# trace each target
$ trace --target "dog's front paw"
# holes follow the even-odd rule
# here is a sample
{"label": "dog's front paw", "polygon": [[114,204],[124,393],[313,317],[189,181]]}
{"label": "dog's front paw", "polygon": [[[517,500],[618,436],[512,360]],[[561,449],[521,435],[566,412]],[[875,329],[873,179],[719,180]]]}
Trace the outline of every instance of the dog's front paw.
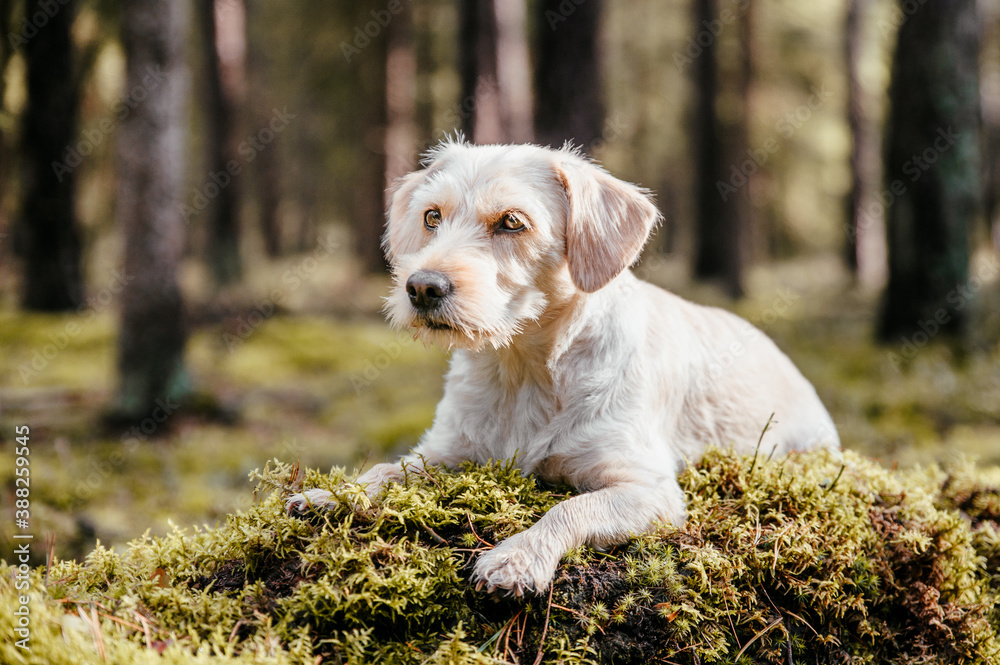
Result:
{"label": "dog's front paw", "polygon": [[318,488],[314,488],[289,496],[286,500],[286,510],[291,515],[306,513],[307,509],[330,510],[341,504],[349,507],[355,512],[361,513],[370,509],[373,503],[363,486],[355,483],[343,483],[332,492]]}
{"label": "dog's front paw", "polygon": [[329,509],[336,502],[332,492],[317,488],[312,488],[288,497],[285,504],[286,510],[289,514],[304,513],[308,508]]}
{"label": "dog's front paw", "polygon": [[529,530],[515,535],[500,543],[491,550],[480,554],[474,568],[473,579],[477,589],[485,588],[490,592],[499,589],[505,589],[520,597],[525,591],[541,592],[547,588],[555,573],[560,556],[559,552],[551,552],[534,542]]}

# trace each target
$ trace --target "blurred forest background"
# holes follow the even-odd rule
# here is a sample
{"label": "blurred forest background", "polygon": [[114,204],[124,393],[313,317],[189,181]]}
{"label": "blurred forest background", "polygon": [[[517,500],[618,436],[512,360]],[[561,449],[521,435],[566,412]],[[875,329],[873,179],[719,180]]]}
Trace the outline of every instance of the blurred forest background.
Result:
{"label": "blurred forest background", "polygon": [[731,308],[771,335],[812,380],[833,414],[845,445],[891,464],[929,463],[963,452],[1000,464],[1000,0],[621,0],[370,0],[295,4],[273,0],[0,0],[0,478],[4,508],[14,510],[14,426],[31,426],[32,528],[56,534],[56,553],[68,557],[177,524],[213,523],[254,500],[245,476],[272,457],[322,467],[379,462],[409,448],[431,422],[447,357],[387,328],[379,312],[389,284],[379,246],[386,184],[415,167],[421,150],[458,131],[474,142],[576,143],[616,175],[654,190],[665,219],[636,271],[642,277],[697,301]]}

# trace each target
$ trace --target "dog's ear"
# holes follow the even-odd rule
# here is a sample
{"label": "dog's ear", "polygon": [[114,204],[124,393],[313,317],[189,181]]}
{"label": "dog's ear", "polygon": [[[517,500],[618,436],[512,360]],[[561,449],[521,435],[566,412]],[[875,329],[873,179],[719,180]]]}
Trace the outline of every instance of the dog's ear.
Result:
{"label": "dog's ear", "polygon": [[418,229],[408,227],[404,221],[414,192],[423,181],[426,175],[426,170],[420,170],[398,178],[387,191],[386,224],[386,230],[382,238],[382,247],[389,261],[393,261],[395,257],[404,255],[416,250],[419,246],[419,240]]}
{"label": "dog's ear", "polygon": [[568,265],[572,280],[579,290],[591,293],[603,287],[636,261],[653,227],[659,218],[659,213],[646,191],[612,176],[601,168],[574,154],[568,154],[556,164],[556,173],[565,189],[569,204],[566,234],[566,246]]}

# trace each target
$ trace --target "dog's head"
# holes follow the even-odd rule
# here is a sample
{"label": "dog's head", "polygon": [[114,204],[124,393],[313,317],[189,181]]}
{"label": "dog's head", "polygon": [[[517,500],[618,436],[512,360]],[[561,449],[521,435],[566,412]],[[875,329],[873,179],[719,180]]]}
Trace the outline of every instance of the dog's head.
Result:
{"label": "dog's head", "polygon": [[505,346],[529,323],[537,320],[553,303],[564,302],[578,292],[591,293],[604,287],[637,259],[659,215],[647,192],[615,178],[571,149],[553,150],[530,145],[477,146],[449,141],[431,150],[424,159],[425,168],[401,178],[392,188],[383,243],[392,268],[394,284],[385,309],[395,326],[415,328],[419,337],[451,347],[480,348],[485,342],[497,347]]}

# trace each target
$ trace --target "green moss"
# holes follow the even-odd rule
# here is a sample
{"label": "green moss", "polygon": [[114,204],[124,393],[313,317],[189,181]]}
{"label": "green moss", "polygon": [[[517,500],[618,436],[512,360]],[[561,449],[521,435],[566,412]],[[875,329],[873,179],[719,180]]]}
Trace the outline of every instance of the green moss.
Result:
{"label": "green moss", "polygon": [[64,315],[0,312],[0,348],[5,349],[0,359],[0,384],[27,390],[45,388],[88,390],[109,390],[113,384],[114,348],[114,315],[105,307],[85,309],[82,314]]}
{"label": "green moss", "polygon": [[[143,537],[118,553],[98,546],[82,563],[66,561],[32,573],[32,653],[13,647],[14,569],[9,567],[0,576],[2,662],[100,662],[99,642],[109,662],[145,662],[163,648],[165,662],[218,662],[481,663],[502,660],[565,662],[785,663],[790,662],[907,663],[991,663],[1000,657],[1000,469],[980,469],[966,460],[947,467],[891,472],[854,454],[809,453],[765,462],[714,451],[680,477],[690,503],[685,528],[662,528],[605,553],[583,548],[566,556],[548,596],[498,600],[470,589],[470,564],[479,550],[529,526],[565,495],[542,489],[508,464],[411,474],[403,484],[390,486],[376,507],[336,469],[330,476],[309,470],[299,482],[294,468],[275,462],[257,475],[261,500],[214,529],[177,530],[161,538]],[[300,485],[342,489],[332,510],[293,518],[283,511],[282,493]]]}

